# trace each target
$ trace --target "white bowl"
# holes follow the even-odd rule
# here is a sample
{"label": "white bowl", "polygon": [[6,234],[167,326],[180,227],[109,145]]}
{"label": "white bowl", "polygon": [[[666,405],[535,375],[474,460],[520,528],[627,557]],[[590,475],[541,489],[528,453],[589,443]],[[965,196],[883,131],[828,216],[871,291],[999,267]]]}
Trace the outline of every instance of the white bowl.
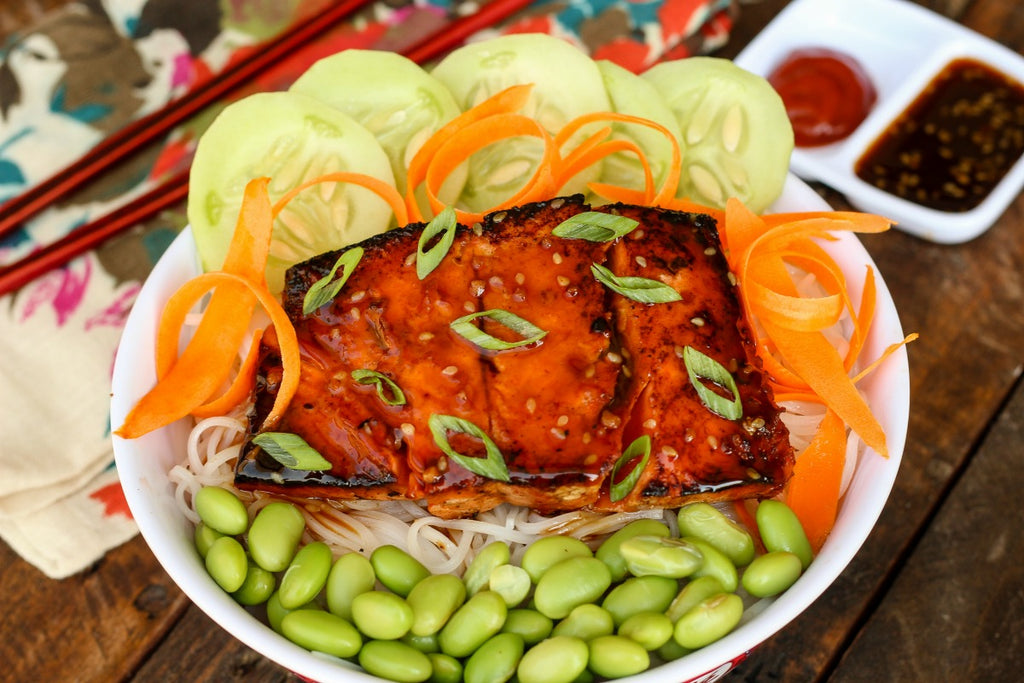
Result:
{"label": "white bowl", "polygon": [[[887,435],[890,455],[886,460],[870,451],[863,455],[842,504],[835,528],[816,559],[797,583],[768,607],[721,640],[676,661],[652,669],[629,680],[637,682],[679,683],[717,672],[723,674],[745,658],[747,653],[795,618],[837,578],[867,538],[886,501],[898,470],[905,440],[909,407],[908,365],[905,351],[899,350],[861,384]],[[287,641],[240,606],[209,577],[193,544],[192,527],[176,507],[167,474],[172,465],[183,459],[188,428],[178,423],[135,440],[113,439],[116,464],[130,509],[154,555],[183,592],[215,622],[254,650],[307,679],[318,681],[380,681],[351,664],[315,655]],[[153,353],[156,324],[163,303],[176,288],[199,271],[191,232],[185,229],[159,261],[144,286],[127,321],[113,372],[111,411],[112,423],[120,426],[130,408],[155,382]],[[878,285],[877,318],[863,352],[868,359],[876,358],[884,349],[904,336],[889,292],[876,274]],[[859,283],[871,258],[853,235],[841,234],[838,241],[825,246],[849,277],[854,298],[860,297]],[[827,205],[809,188],[791,175],[775,208],[779,211],[828,210]]]}
{"label": "white bowl", "polygon": [[853,169],[858,159],[948,63],[958,58],[972,58],[1024,83],[1024,58],[1019,54],[944,17],[911,2],[900,0],[793,0],[737,57],[735,63],[752,72],[766,77],[793,50],[818,47],[829,48],[849,55],[860,63],[877,91],[877,104],[853,134],[828,146],[795,149],[791,159],[791,170],[805,180],[821,181],[843,193],[856,208],[896,220],[898,229],[938,243],[961,243],[980,235],[998,219],[1024,186],[1024,158],[1020,159],[981,204],[967,212],[947,212],[930,209],[889,194],[858,178]]}

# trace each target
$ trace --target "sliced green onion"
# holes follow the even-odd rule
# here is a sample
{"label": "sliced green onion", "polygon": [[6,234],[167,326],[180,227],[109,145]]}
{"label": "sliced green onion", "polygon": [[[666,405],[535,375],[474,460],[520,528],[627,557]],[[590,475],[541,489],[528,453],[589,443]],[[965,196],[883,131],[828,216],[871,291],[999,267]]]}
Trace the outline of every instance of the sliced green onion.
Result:
{"label": "sliced green onion", "polygon": [[282,465],[295,470],[312,471],[323,471],[331,468],[331,463],[299,436],[293,433],[277,432],[265,432],[253,437],[252,442]]}
{"label": "sliced green onion", "polygon": [[569,239],[581,239],[594,242],[607,242],[626,235],[639,225],[638,221],[623,216],[594,211],[590,211],[574,215],[560,224],[551,232],[556,236]]}
{"label": "sliced green onion", "polygon": [[[379,372],[367,369],[356,369],[351,372],[351,376],[353,380],[360,384],[365,385],[375,384],[376,388],[377,394],[381,401],[390,406],[400,406],[406,404],[406,399],[404,394],[398,385],[391,379]],[[388,393],[384,392],[386,386]]]}
{"label": "sliced green onion", "polygon": [[[510,478],[503,455],[491,439],[478,427],[470,421],[450,415],[432,414],[427,421],[435,443],[445,454],[465,469],[486,478],[508,482]],[[468,456],[457,452],[452,448],[448,440],[448,432],[462,433],[480,439],[484,444],[487,454],[486,458]]]}
{"label": "sliced green onion", "polygon": [[627,276],[621,277],[615,275],[612,271],[605,267],[595,263],[591,267],[594,277],[605,286],[615,292],[634,301],[647,304],[666,303],[680,300],[681,296],[677,291],[668,285],[653,279]]}
{"label": "sliced green onion", "polygon": [[[489,350],[506,350],[531,344],[539,341],[548,333],[524,319],[504,309],[492,309],[466,315],[455,320],[450,323],[450,328],[471,343],[481,348]],[[519,341],[511,342],[499,339],[485,332],[473,324],[474,319],[485,317],[506,327],[522,337]]]}
{"label": "sliced green onion", "polygon": [[[626,497],[636,485],[649,459],[651,452],[651,438],[647,435],[642,435],[633,441],[616,461],[612,469],[610,477],[610,501],[616,502]],[[621,481],[615,482],[619,470],[642,454],[641,459]]]}
{"label": "sliced green onion", "polygon": [[[726,368],[718,362],[691,346],[686,346],[682,355],[692,385],[696,390],[703,405],[712,412],[726,419],[737,420],[743,416],[742,405],[735,380]],[[732,399],[721,396],[706,385],[705,381],[718,385],[731,393]]]}
{"label": "sliced green onion", "polygon": [[[308,315],[335,298],[351,275],[363,256],[364,250],[360,247],[354,247],[345,251],[338,259],[328,274],[313,284],[306,293],[303,302],[303,315]],[[343,274],[335,280],[335,276],[339,268],[343,268]]]}
{"label": "sliced green onion", "polygon": [[[446,207],[435,216],[426,226],[420,236],[417,249],[416,269],[418,278],[422,280],[439,265],[450,249],[453,243],[457,224],[455,211],[450,207]],[[440,234],[441,235],[435,244],[424,252],[424,247]]]}

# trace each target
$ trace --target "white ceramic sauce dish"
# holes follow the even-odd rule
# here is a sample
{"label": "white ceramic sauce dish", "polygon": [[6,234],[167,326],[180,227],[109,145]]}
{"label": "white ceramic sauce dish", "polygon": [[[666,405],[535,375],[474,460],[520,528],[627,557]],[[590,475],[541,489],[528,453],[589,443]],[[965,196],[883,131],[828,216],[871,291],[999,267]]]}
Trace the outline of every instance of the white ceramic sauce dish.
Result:
{"label": "white ceramic sauce dish", "polygon": [[965,212],[938,211],[900,198],[877,188],[858,177],[854,169],[858,160],[947,64],[961,57],[979,61],[1024,84],[1024,57],[925,8],[903,0],[793,0],[738,56],[735,63],[766,78],[794,49],[822,47],[847,54],[861,64],[877,92],[877,103],[864,121],[849,137],[826,146],[797,148],[792,155],[791,170],[805,180],[820,181],[841,192],[857,209],[891,218],[898,229],[938,243],[962,243],[980,235],[993,225],[1024,187],[1024,158],[1019,160],[979,205]]}

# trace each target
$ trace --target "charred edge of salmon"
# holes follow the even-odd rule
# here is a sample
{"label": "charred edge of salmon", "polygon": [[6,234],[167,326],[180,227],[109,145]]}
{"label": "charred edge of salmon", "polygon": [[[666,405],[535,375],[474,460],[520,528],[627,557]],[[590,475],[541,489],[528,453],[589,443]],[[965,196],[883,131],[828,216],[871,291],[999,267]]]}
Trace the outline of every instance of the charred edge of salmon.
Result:
{"label": "charred edge of salmon", "polygon": [[[238,475],[246,487],[274,489],[282,492],[304,495],[383,498],[403,495],[404,486],[380,486],[391,482],[380,480],[368,481],[312,476],[305,472],[287,479],[279,475],[249,479],[240,459]],[[717,226],[710,216],[619,204],[604,207],[600,210],[626,213],[649,212],[659,220],[668,222],[691,235],[703,246],[717,248],[716,264],[720,277],[728,283],[728,267],[721,252]],[[504,501],[530,506],[530,501],[514,488],[529,479],[512,473],[511,487],[486,480],[465,483],[466,496],[452,500],[446,517],[475,513]],[[320,255],[288,270],[284,297],[286,309],[293,320],[301,319],[302,298],[311,284],[328,273],[340,255],[353,246]],[[553,208],[570,207],[578,212],[589,208],[580,194],[499,211],[487,216],[475,230],[476,234],[493,239],[502,239],[502,225],[528,221]],[[413,250],[424,225],[420,222],[381,234],[359,243],[365,249],[384,248],[393,243],[408,242]],[[734,482],[729,498],[739,495],[773,495],[785,482],[764,480],[759,482]],[[641,502],[637,507],[652,507],[663,503],[667,487],[652,481],[637,492]],[[257,390],[256,408],[251,417],[252,434],[268,408],[267,397],[272,401],[272,396],[265,386]],[[567,471],[557,477],[568,489],[581,490],[593,484]],[[736,328],[745,349],[752,350],[751,333],[740,308]],[[784,435],[791,469],[792,453],[776,407],[775,415],[767,429],[782,428]],[[618,385],[611,405],[627,396],[630,382],[627,378]],[[687,499],[721,498],[715,494],[704,495],[697,485]],[[756,381],[763,389],[768,403],[774,408],[774,401],[766,382]],[[755,353],[748,353],[749,361],[760,374],[761,364]],[[605,309],[615,313],[609,302],[611,294],[605,291]],[[740,305],[734,288],[730,286],[724,288]],[[616,339],[615,324],[609,332],[621,349],[622,341]],[[486,508],[474,507],[471,499],[473,495]],[[629,406],[618,405],[619,410],[629,417]],[[602,471],[607,476],[615,456]],[[470,229],[460,225],[457,230],[461,234]],[[605,490],[602,476],[597,486]],[[247,460],[254,460],[252,452],[247,452]],[[598,509],[610,509],[605,505],[597,504]],[[264,401],[259,400],[260,391],[264,392]],[[565,509],[579,509],[578,504]],[[337,491],[333,495],[325,487]],[[590,502],[591,496],[582,496]]]}

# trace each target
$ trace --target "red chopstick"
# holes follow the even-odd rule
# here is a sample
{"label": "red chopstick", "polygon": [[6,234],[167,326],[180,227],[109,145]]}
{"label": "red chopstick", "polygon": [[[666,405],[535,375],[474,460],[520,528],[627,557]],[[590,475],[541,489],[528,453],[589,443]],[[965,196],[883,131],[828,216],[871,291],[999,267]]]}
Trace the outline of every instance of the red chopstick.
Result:
{"label": "red chopstick", "polygon": [[342,0],[293,28],[271,43],[258,49],[251,58],[243,60],[159,110],[124,127],[98,144],[84,156],[57,174],[4,204],[0,218],[0,237],[12,232],[48,205],[66,195],[141,148],[165,135],[178,125],[240,86],[352,14],[372,0]]}
{"label": "red chopstick", "polygon": [[[77,228],[61,239],[5,267],[0,267],[0,296],[10,293],[52,269],[97,246],[107,239],[129,228],[186,198],[188,189],[188,171],[174,176],[150,191],[115,211]],[[412,46],[400,52],[420,64],[436,58],[457,46],[475,32],[495,24],[531,3],[534,0],[492,0],[478,12],[450,23]]]}

